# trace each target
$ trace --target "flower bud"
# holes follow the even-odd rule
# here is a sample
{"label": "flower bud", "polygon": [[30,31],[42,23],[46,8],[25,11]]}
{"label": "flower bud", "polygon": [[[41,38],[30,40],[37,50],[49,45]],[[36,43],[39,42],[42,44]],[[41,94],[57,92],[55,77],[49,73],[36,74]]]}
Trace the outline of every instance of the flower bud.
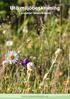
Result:
{"label": "flower bud", "polygon": [[34,63],[30,62],[27,64],[27,70],[31,70],[30,71],[34,70]]}
{"label": "flower bud", "polygon": [[55,55],[56,55],[60,54],[62,50],[59,48],[55,51]]}

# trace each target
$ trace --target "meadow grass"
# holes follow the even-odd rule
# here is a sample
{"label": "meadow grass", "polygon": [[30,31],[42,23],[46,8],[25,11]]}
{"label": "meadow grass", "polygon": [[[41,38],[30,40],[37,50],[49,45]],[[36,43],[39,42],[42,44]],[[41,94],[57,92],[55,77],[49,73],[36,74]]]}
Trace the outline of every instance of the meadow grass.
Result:
{"label": "meadow grass", "polygon": [[[27,30],[27,27],[24,31],[23,29],[23,33],[19,30],[23,28],[23,26],[20,28],[18,28],[18,32],[11,29],[11,24],[9,23],[2,24],[0,27],[0,93],[39,93],[48,93],[46,94],[53,93],[70,93],[70,82],[69,84],[70,78],[70,35],[69,31],[70,23],[67,19],[64,19],[63,22],[62,27],[60,24],[60,18],[56,18],[52,17],[53,18],[47,18],[44,24],[42,24],[40,32],[40,35],[38,35],[36,29],[32,26],[31,30]],[[17,62],[14,64],[5,63],[4,65],[3,61],[5,60],[5,56],[8,51],[9,50],[15,50],[18,54],[19,57]],[[32,62],[34,64],[34,68],[29,71],[26,69],[24,65],[20,65],[19,62],[27,57],[31,63]],[[13,41],[13,45],[11,46],[7,46],[6,44],[7,40],[11,40]]]}

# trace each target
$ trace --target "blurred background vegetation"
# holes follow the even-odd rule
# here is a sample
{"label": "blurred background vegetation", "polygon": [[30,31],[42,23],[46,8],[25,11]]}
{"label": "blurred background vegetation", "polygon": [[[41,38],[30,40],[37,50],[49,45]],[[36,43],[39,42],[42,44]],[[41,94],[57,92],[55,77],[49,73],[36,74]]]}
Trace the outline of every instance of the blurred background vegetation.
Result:
{"label": "blurred background vegetation", "polygon": [[[44,1],[40,0],[0,0],[0,24],[4,22],[9,22],[7,21],[11,20],[13,25],[15,22],[16,27],[15,25],[15,28],[19,27],[16,25],[20,19],[20,24],[21,22],[24,18],[24,15],[19,15],[19,13],[16,14],[16,10],[14,13],[10,13],[11,11],[10,10],[10,6],[13,5],[24,6],[28,5],[26,6],[33,6],[31,5],[38,6],[44,6],[49,5],[53,6],[54,5],[58,5],[62,6],[62,16],[66,18],[68,17],[68,10],[70,6],[70,0],[42,0]],[[11,19],[12,17],[12,21]],[[56,15],[56,12],[55,13]]]}

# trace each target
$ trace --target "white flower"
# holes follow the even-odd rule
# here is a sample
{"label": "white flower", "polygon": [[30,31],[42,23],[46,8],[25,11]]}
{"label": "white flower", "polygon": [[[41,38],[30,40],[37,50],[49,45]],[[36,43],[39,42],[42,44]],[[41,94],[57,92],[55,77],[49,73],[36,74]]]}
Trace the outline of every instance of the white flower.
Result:
{"label": "white flower", "polygon": [[22,31],[24,32],[22,33],[28,33],[28,29],[27,26],[25,26]]}
{"label": "white flower", "polygon": [[9,41],[6,41],[5,45],[8,46],[12,46],[13,45],[13,41],[11,40],[7,40]]}
{"label": "white flower", "polygon": [[18,56],[16,52],[14,51],[8,51],[8,53],[6,55],[6,59],[5,59],[8,63],[12,64],[16,62],[17,62],[18,58]]}
{"label": "white flower", "polygon": [[27,70],[31,70],[29,71],[34,70],[34,63],[30,62],[27,64]]}

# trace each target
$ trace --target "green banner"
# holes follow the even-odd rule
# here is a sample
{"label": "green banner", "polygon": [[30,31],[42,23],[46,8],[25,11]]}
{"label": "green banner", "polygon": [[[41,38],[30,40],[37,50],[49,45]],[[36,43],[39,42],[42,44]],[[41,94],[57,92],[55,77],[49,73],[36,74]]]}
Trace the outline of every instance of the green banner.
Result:
{"label": "green banner", "polygon": [[55,94],[57,95],[53,94],[0,94],[0,99],[70,99],[70,95],[68,94]]}

